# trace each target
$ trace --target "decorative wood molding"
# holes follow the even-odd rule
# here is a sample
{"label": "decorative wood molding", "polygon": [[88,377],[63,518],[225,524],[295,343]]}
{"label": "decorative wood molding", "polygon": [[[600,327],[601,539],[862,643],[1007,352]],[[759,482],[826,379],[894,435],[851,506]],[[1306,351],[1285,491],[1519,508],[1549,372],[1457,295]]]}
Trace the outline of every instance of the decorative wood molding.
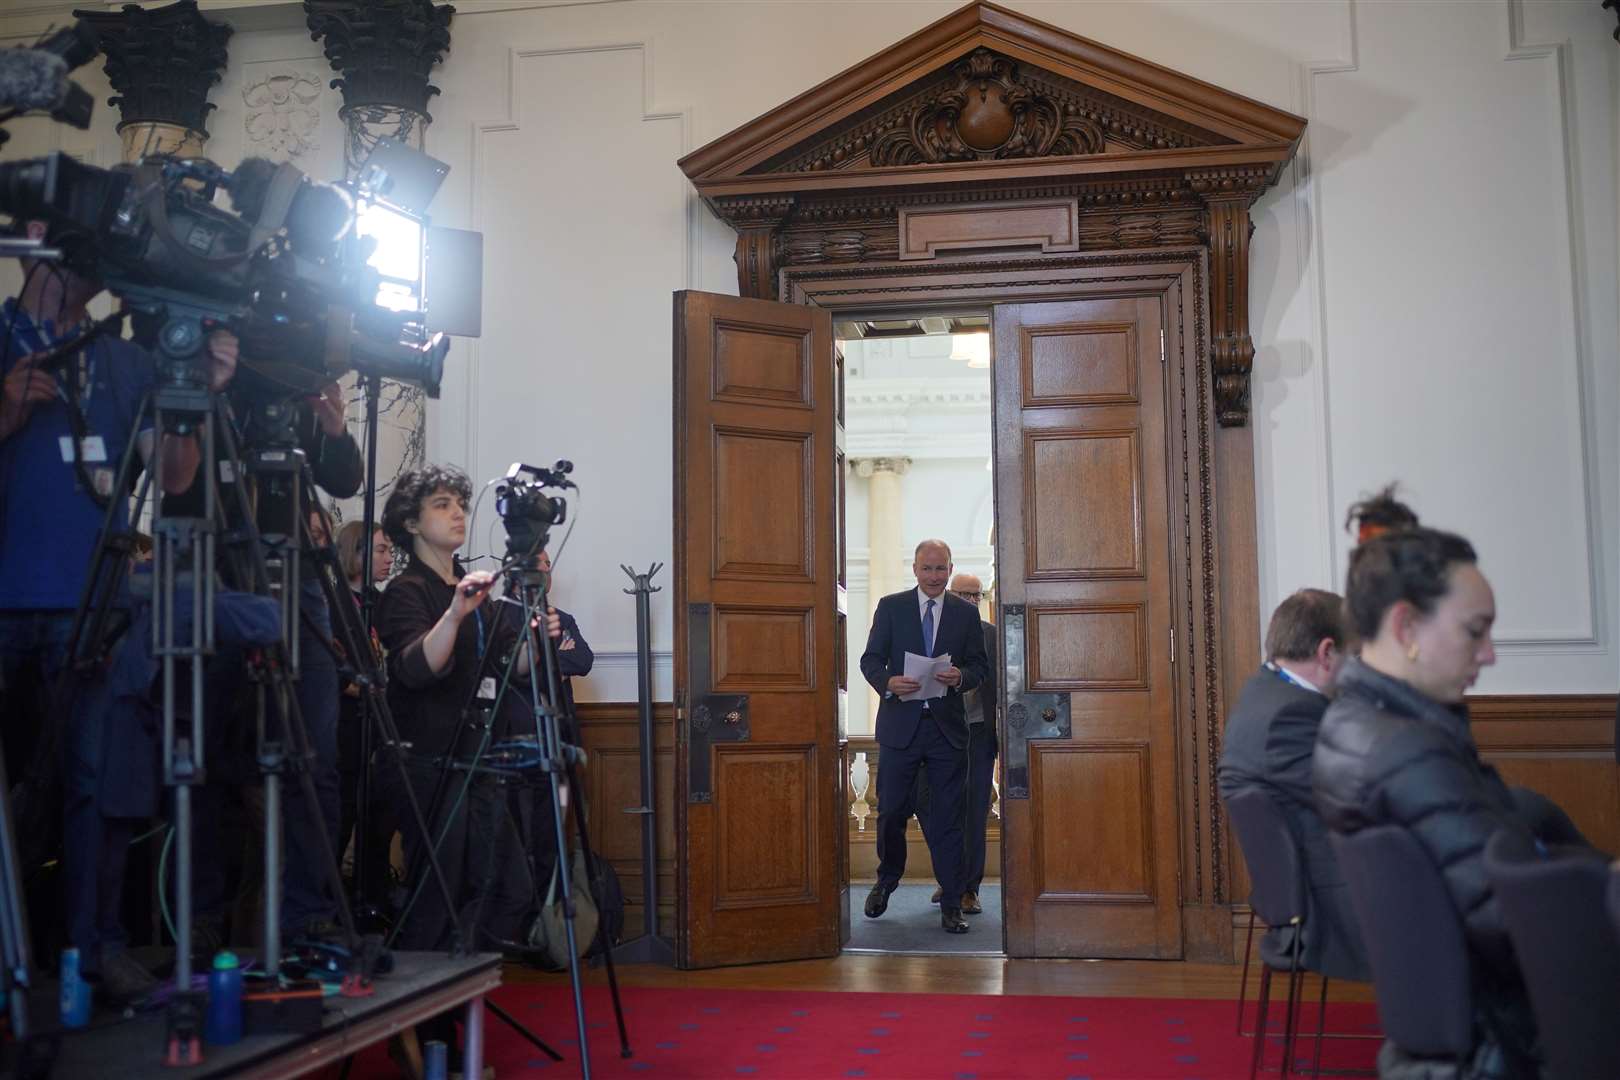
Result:
{"label": "decorative wood molding", "polygon": [[781,294],[781,270],[807,265],[928,261],[951,249],[1010,254],[1033,248],[1045,253],[1209,245],[1218,299],[1211,317],[1217,421],[1226,427],[1246,424],[1253,351],[1247,307],[1249,206],[1293,155],[1305,128],[1301,119],[981,0],[976,1],[679,161],[706,204],[739,232],[736,257],[741,295],[771,299]]}
{"label": "decorative wood molding", "polygon": [[[1222,545],[1252,550],[1252,524],[1252,514],[1245,513],[1218,538],[1216,477],[1220,436],[1214,420],[1205,296],[1209,295],[1206,249],[1159,248],[1130,252],[1036,255],[903,262],[881,267],[869,265],[788,266],[781,273],[784,300],[838,309],[901,309],[915,298],[967,303],[1022,302],[1070,297],[1078,290],[1100,284],[1141,292],[1175,290],[1180,302],[1166,320],[1177,330],[1167,345],[1182,390],[1171,399],[1166,417],[1169,460],[1181,462],[1178,497],[1170,500],[1182,510],[1172,531],[1179,603],[1175,616],[1180,715],[1183,832],[1185,849],[1183,901],[1190,904],[1226,904],[1232,891],[1223,809],[1216,783],[1221,725],[1225,715],[1225,658],[1231,623],[1222,616],[1220,574]],[[1225,454],[1249,452],[1240,435],[1236,446],[1227,441]],[[1242,491],[1223,496],[1241,501]]]}

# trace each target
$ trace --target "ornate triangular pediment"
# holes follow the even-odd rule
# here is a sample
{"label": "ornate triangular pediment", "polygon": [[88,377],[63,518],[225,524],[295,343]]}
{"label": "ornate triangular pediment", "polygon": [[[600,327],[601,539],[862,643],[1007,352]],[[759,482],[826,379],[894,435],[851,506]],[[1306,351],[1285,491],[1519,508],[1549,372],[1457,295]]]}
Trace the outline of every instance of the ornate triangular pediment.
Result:
{"label": "ornate triangular pediment", "polygon": [[1233,138],[1180,120],[1051,71],[1020,62],[1003,53],[983,46],[824,132],[808,145],[800,144],[748,170],[749,174],[837,171],[968,161],[1023,159],[1124,153],[1234,144]]}
{"label": "ornate triangular pediment", "polygon": [[901,184],[933,186],[1000,179],[995,163],[1019,162],[1021,178],[1094,174],[1133,175],[1234,165],[1269,167],[1270,174],[1292,155],[1306,123],[1300,118],[987,2],[975,2],[687,156],[679,164],[707,199],[815,189],[832,191]]}
{"label": "ornate triangular pediment", "polygon": [[1209,331],[1213,394],[1222,425],[1246,423],[1248,378],[1254,354],[1247,313],[1249,207],[1295,153],[1307,124],[1299,117],[990,3],[974,2],[683,158],[678,164],[713,211],[737,230],[738,292],[763,299],[786,294],[791,276],[807,267],[897,266],[949,256],[979,259],[1154,248],[1207,248],[1211,266]]}

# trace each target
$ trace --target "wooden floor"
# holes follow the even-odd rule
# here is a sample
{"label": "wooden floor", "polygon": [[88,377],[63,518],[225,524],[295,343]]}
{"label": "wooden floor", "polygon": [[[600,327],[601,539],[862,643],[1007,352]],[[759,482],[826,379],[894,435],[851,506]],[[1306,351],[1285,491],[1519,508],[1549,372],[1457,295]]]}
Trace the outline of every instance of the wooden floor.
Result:
{"label": "wooden floor", "polygon": [[[620,986],[678,988],[758,989],[804,989],[863,992],[1237,999],[1241,966],[1157,961],[1085,960],[1013,960],[997,957],[981,957],[845,955],[829,959],[684,972],[651,965],[620,966],[617,970]],[[567,974],[552,975],[508,964],[503,975],[507,982],[567,982]],[[1372,1001],[1370,985],[1335,983],[1330,986],[1330,1000]],[[603,970],[588,970],[587,982],[592,985],[606,984]],[[1317,984],[1312,977],[1308,991],[1314,1000]],[[1250,997],[1259,973],[1251,971]]]}

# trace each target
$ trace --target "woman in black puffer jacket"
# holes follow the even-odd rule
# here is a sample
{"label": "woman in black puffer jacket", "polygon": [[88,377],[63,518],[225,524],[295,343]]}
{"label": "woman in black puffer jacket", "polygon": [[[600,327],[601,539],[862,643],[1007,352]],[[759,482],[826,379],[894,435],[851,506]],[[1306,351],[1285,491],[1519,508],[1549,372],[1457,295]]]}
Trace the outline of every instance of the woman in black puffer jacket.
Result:
{"label": "woman in black puffer jacket", "polygon": [[1477,1045],[1467,1067],[1412,1060],[1387,1042],[1378,1060],[1381,1078],[1533,1078],[1539,1074],[1535,1026],[1507,932],[1483,864],[1484,845],[1498,829],[1534,834],[1544,831],[1531,799],[1515,795],[1476,750],[1463,700],[1482,668],[1496,662],[1490,634],[1495,615],[1494,596],[1465,538],[1419,527],[1383,535],[1358,547],[1351,557],[1345,600],[1353,626],[1363,641],[1360,658],[1348,660],[1337,679],[1338,696],[1323,718],[1313,758],[1313,785],[1318,809],[1331,830],[1348,834],[1373,825],[1398,825],[1412,832],[1433,859],[1462,918],[1472,960]]}

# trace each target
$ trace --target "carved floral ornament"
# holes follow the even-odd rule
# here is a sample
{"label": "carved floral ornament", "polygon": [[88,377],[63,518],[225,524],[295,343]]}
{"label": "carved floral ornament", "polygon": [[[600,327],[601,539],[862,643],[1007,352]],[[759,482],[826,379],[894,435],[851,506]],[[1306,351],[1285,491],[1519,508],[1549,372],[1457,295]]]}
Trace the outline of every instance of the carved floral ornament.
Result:
{"label": "carved floral ornament", "polygon": [[246,108],[244,123],[248,139],[276,156],[297,157],[319,148],[318,132],[320,117],[319,100],[323,87],[321,77],[308,72],[281,71],[269,74],[244,86],[242,94]]}
{"label": "carved floral ornament", "polygon": [[1100,125],[1070,106],[1033,90],[1021,82],[1018,63],[981,46],[950,68],[955,82],[895,121],[893,126],[870,136],[870,156],[874,166],[907,165],[956,161],[1103,153],[1106,138]]}

